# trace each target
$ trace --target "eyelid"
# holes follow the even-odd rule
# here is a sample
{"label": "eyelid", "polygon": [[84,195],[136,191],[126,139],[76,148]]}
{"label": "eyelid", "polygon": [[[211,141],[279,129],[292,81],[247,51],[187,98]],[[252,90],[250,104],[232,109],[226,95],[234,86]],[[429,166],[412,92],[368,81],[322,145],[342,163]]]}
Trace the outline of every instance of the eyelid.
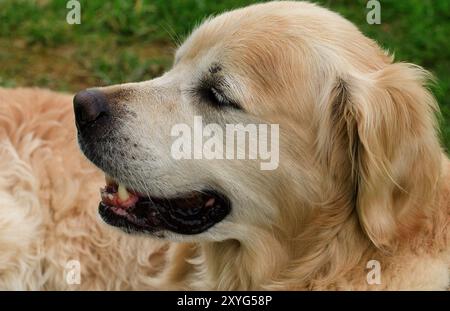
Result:
{"label": "eyelid", "polygon": [[235,101],[226,95],[223,89],[224,87],[227,88],[227,85],[223,79],[224,78],[217,78],[213,79],[204,77],[197,86],[191,89],[190,91],[196,94],[201,96],[209,101],[216,106],[227,107],[231,107],[240,110],[244,109]]}
{"label": "eyelid", "polygon": [[231,107],[238,110],[244,110],[239,104],[225,95],[224,94],[221,90],[214,86],[211,86],[209,89],[213,96],[215,96],[217,100],[223,107]]}
{"label": "eyelid", "polygon": [[225,102],[228,103],[229,101],[227,97],[223,95],[224,94],[215,87],[213,85],[211,88],[210,86],[210,91],[211,91],[218,101],[225,103]]}

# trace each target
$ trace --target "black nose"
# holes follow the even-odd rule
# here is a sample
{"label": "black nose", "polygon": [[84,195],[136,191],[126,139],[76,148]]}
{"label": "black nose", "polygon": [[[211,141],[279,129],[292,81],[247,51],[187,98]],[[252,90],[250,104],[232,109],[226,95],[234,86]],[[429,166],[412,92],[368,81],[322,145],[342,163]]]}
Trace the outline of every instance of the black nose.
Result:
{"label": "black nose", "polygon": [[102,117],[109,115],[109,107],[107,99],[104,93],[97,90],[83,90],[76,94],[73,100],[74,110],[76,123],[78,128],[80,129],[88,124],[93,122]]}

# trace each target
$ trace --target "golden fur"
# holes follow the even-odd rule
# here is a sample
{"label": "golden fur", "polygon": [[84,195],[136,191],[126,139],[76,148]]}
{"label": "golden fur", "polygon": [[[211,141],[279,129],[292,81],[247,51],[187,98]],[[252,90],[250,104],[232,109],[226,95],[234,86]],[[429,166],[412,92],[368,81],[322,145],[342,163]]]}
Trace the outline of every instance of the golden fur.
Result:
{"label": "golden fur", "polygon": [[[148,237],[129,236],[105,225],[98,218],[96,209],[99,200],[98,189],[102,184],[101,173],[85,160],[78,150],[70,96],[37,89],[0,89],[0,289],[323,289],[364,290],[399,289],[444,290],[448,288],[450,256],[448,223],[450,208],[450,162],[439,146],[435,116],[438,106],[427,88],[428,73],[416,65],[396,63],[372,41],[364,36],[350,23],[336,14],[309,3],[273,2],[226,13],[206,22],[197,29],[178,50],[173,72],[182,72],[191,65],[218,58],[240,79],[242,102],[246,111],[262,120],[281,124],[280,167],[271,173],[241,171],[242,167],[231,168],[231,182],[241,182],[241,176],[257,187],[256,193],[249,192],[250,203],[245,212],[249,223],[233,220],[224,225],[238,233],[232,238],[205,239],[179,243],[154,240]],[[81,285],[68,285],[65,281],[65,263],[73,258],[81,262]],[[366,263],[377,259],[381,264],[381,284],[368,284]],[[138,94],[156,82],[103,88],[109,94],[131,88]],[[217,163],[211,168],[220,172],[222,163]]]}

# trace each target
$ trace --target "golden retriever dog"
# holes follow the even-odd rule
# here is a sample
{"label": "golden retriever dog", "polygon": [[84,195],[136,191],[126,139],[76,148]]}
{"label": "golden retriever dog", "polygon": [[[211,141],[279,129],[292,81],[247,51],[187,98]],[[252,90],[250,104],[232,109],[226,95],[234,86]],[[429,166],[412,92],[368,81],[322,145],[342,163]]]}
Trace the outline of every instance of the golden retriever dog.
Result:
{"label": "golden retriever dog", "polygon": [[[373,41],[365,37],[353,24],[329,10],[304,2],[269,2],[225,13],[203,22],[177,50],[173,67],[161,77],[149,81],[89,89],[72,96],[35,89],[0,90],[0,289],[109,289],[330,290],[447,290],[449,285],[449,262],[450,163],[439,144],[436,118],[438,105],[427,87],[429,73],[414,64],[397,63]],[[275,170],[261,170],[262,159],[175,159],[172,153],[174,125],[191,125],[199,115],[205,124],[279,125],[279,165]],[[72,261],[79,262],[79,282],[71,282]]]}

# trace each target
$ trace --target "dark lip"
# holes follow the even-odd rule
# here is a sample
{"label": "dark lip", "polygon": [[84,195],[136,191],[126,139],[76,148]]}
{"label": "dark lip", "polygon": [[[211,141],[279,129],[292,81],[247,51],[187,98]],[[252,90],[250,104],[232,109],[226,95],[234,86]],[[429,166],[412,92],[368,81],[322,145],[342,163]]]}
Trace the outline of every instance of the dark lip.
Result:
{"label": "dark lip", "polygon": [[[126,210],[126,213],[118,214],[114,211],[115,207],[107,205],[101,201],[99,205],[99,213],[102,219],[108,224],[119,228],[128,233],[144,233],[151,234],[165,230],[180,234],[191,235],[198,234],[204,232],[225,218],[231,211],[231,202],[228,197],[216,191],[207,190],[199,192],[193,192],[197,197],[194,203],[188,201],[192,198],[192,193],[186,195],[168,199],[150,198],[152,199],[138,201],[136,205]],[[214,205],[208,207],[204,206],[206,201],[211,198],[215,198]]]}

